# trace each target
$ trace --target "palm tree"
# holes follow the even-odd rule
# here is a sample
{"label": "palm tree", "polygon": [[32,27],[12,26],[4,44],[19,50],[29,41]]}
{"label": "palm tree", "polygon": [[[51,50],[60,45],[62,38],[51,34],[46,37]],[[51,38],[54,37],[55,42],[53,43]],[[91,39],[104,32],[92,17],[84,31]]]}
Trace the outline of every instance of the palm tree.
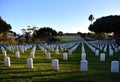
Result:
{"label": "palm tree", "polygon": [[93,15],[91,14],[88,18],[89,22],[90,20],[92,25],[92,22],[94,19]]}

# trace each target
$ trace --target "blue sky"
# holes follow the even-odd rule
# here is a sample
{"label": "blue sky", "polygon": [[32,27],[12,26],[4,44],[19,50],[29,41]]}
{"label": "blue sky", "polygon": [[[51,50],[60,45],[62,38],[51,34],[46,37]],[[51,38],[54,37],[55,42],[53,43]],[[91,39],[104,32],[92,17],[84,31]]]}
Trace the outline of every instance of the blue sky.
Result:
{"label": "blue sky", "polygon": [[18,33],[22,34],[21,29],[25,28],[26,29],[28,25],[33,26],[35,25],[39,27],[44,27],[44,26],[53,28],[54,29],[57,31],[62,31],[65,33],[75,33],[80,31],[81,32],[88,32],[88,27],[90,23],[88,20],[89,15],[92,14],[95,18],[95,19],[103,16],[112,15],[120,15],[120,0],[0,0],[0,15],[6,22],[11,24],[12,27],[12,31],[14,31],[17,33]]}

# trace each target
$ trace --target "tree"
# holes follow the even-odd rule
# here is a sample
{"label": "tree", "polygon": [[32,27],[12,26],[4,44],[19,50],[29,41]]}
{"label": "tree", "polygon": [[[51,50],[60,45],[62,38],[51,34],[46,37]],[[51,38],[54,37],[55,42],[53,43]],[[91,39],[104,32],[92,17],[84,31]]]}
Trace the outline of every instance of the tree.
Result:
{"label": "tree", "polygon": [[119,40],[120,34],[120,15],[109,15],[111,16],[107,16],[99,18],[91,25],[88,27],[89,30],[94,32],[98,34],[99,33],[109,33],[113,32],[114,33],[117,38],[118,36],[118,40],[117,40],[119,44],[120,42],[119,43],[120,38]]}
{"label": "tree", "polygon": [[6,23],[7,22],[3,20],[1,16],[0,19],[0,34],[4,32],[8,32],[11,28],[12,29],[11,25]]}
{"label": "tree", "polygon": [[93,15],[91,14],[88,18],[89,22],[90,20],[92,25],[92,22],[94,19]]}
{"label": "tree", "polygon": [[115,32],[113,33],[120,32],[120,16],[114,15],[116,16],[109,15],[111,16],[107,16],[99,18],[92,24],[94,25],[90,25],[88,28],[89,30],[94,32],[97,33],[102,33],[103,32],[108,33]]}
{"label": "tree", "polygon": [[30,39],[30,33],[32,32],[25,30],[27,29],[21,29],[21,30],[23,33],[23,37],[25,37],[27,43],[29,43]]}
{"label": "tree", "polygon": [[23,36],[26,32],[26,29],[21,29],[21,31],[23,32]]}
{"label": "tree", "polygon": [[37,26],[36,28],[35,24],[33,27],[29,26],[28,26],[27,30],[32,33],[32,42],[35,42],[36,38],[36,32],[38,28]]}
{"label": "tree", "polygon": [[60,32],[59,30],[58,35],[61,36],[61,42],[62,40],[63,32],[61,30]]}
{"label": "tree", "polygon": [[44,27],[40,28],[37,32],[36,30],[36,36],[39,38],[46,38],[47,36],[47,38],[52,36],[56,36],[57,34],[57,32],[56,31],[49,27]]}
{"label": "tree", "polygon": [[12,29],[11,25],[7,23],[5,23],[7,22],[3,20],[1,16],[0,17],[0,41],[4,43],[5,41],[5,44],[8,40],[8,33],[10,30],[11,29]]}
{"label": "tree", "polygon": [[57,34],[56,30],[51,29],[53,28],[47,27],[44,27],[40,28],[40,29],[36,31],[35,37],[40,39],[43,40],[43,39],[50,40],[48,39],[55,37],[53,36],[57,36]]}
{"label": "tree", "polygon": [[28,27],[27,30],[28,31],[32,33],[39,28],[35,26],[31,27],[32,26],[26,26]]}
{"label": "tree", "polygon": [[60,30],[58,33],[59,36],[62,36],[63,34],[62,30],[61,32]]}
{"label": "tree", "polygon": [[23,36],[26,40],[27,44],[28,43],[32,41],[33,43],[36,39],[36,32],[38,28],[39,27],[33,26],[34,27],[28,26],[27,25],[27,29],[21,29],[22,33],[23,31]]}

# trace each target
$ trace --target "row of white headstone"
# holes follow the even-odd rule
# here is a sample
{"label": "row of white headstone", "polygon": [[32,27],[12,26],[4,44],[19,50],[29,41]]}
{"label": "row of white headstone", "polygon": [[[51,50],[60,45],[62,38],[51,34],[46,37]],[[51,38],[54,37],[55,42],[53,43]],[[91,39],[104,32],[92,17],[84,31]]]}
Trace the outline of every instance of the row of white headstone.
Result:
{"label": "row of white headstone", "polygon": [[86,60],[86,55],[84,46],[84,42],[82,42],[81,54],[81,60]]}
{"label": "row of white headstone", "polygon": [[51,59],[51,56],[50,52],[47,52],[47,49],[40,45],[38,46],[46,56],[46,59]]}
{"label": "row of white headstone", "polygon": [[[81,53],[82,51],[81,55],[80,68],[81,71],[88,71],[88,61],[86,59],[86,55],[84,46],[84,42],[82,42],[82,46],[81,50],[82,48]],[[119,72],[119,61],[112,61],[111,64],[111,72]],[[99,56],[99,50],[97,50],[92,46],[86,42],[85,42],[88,46],[94,53],[95,50],[95,55],[98,56]],[[105,61],[105,53],[101,53],[100,56],[100,61]],[[111,50],[110,55],[113,55],[113,51],[112,52]]]}
{"label": "row of white headstone", "polygon": [[[80,63],[80,71],[85,72],[89,71],[88,70],[88,61],[86,60],[81,60]],[[119,71],[119,62],[117,61],[112,61],[111,64],[111,72],[116,73],[120,72]],[[57,59],[53,59],[52,62],[52,69],[55,70],[59,70],[59,60]]]}
{"label": "row of white headstone", "polygon": [[[102,52],[101,54],[99,53],[101,49],[100,50],[99,49],[97,49],[96,48],[92,46],[89,43],[85,42],[87,45],[92,51],[95,52],[95,54],[96,56],[99,56],[99,54],[100,54],[100,57],[103,54]],[[110,56],[113,56],[114,53],[113,53],[114,52],[110,45],[109,45],[109,54]],[[105,45],[105,47],[104,47],[104,52],[107,52],[107,45]],[[117,48],[115,48],[115,52],[118,52],[118,49]],[[91,43],[92,44],[92,43]],[[94,46],[95,46],[95,45]],[[105,53],[104,54],[105,54]]]}
{"label": "row of white headstone", "polygon": [[[64,43],[57,45],[59,44],[54,45],[56,44],[52,45],[54,44],[50,45],[38,45],[38,46],[46,56],[46,59],[51,59],[51,55],[50,52],[47,52],[47,48],[49,51],[51,49],[56,49],[51,51],[55,51],[56,55],[58,55],[61,48],[62,48],[62,52],[63,51],[71,47],[72,48],[68,50],[68,53],[64,52],[66,53],[63,53],[63,60],[67,60],[68,59],[68,55],[72,54],[73,51],[78,47],[79,43],[80,42],[72,42],[70,43],[66,43],[62,44]],[[67,45],[70,44],[69,46]],[[52,47],[53,45],[53,48]]]}
{"label": "row of white headstone", "polygon": [[36,47],[35,45],[32,49],[31,53],[30,51],[30,56],[31,58],[35,58],[35,53]]}
{"label": "row of white headstone", "polygon": [[96,48],[91,45],[86,41],[83,42],[90,48],[92,52],[95,52]]}
{"label": "row of white headstone", "polygon": [[14,46],[6,46],[4,47],[10,51],[10,52],[14,53],[16,51],[20,51],[20,53],[25,54],[23,53],[34,46],[32,45],[16,45]]}
{"label": "row of white headstone", "polygon": [[[82,46],[81,50],[82,48],[81,53],[82,51],[81,56],[81,60],[86,60],[86,55],[84,46],[84,42],[82,42]],[[100,56],[100,61],[105,61],[105,53],[101,53]],[[99,54],[99,50],[96,50],[95,53],[96,56],[100,55]],[[92,48],[94,49],[93,46]]]}
{"label": "row of white headstone", "polygon": [[[86,59],[86,56],[84,46],[82,42],[82,52],[84,52],[84,54],[82,56],[82,60],[80,62],[80,70],[83,71],[88,71],[88,61],[84,59]],[[119,69],[118,71],[119,67],[119,62],[117,61],[112,61],[111,66],[111,72],[119,72]],[[58,59],[52,59],[52,69],[57,70],[59,69],[59,63]],[[33,60],[34,56],[29,56],[32,58],[28,58],[27,61],[27,67],[29,68],[33,68]],[[5,60],[5,66],[11,67],[10,66],[10,58],[9,57],[5,57],[4,62]],[[101,54],[100,58],[102,62],[103,61],[105,60],[105,54]],[[64,52],[63,56],[63,60],[67,60],[68,57],[66,52],[65,54]],[[70,49],[77,49],[75,48],[79,45],[75,46],[72,48]],[[35,46],[32,50],[32,52],[35,52]],[[49,54],[50,56],[50,53]],[[30,55],[31,55],[31,54],[30,53]],[[54,62],[54,63],[53,64],[53,62]],[[57,65],[56,66],[56,64],[57,64]],[[116,70],[116,68],[117,68],[117,69]]]}
{"label": "row of white headstone", "polygon": [[[18,47],[17,45],[16,49],[16,53],[15,53],[17,58],[20,58],[20,53],[24,53],[24,51],[26,51],[32,47],[32,45],[27,46],[29,45],[22,46],[24,45]],[[32,49],[32,51],[30,53],[30,57],[33,58],[35,57],[35,51],[36,47],[35,45]],[[4,47],[1,46],[1,50],[4,57],[7,57],[6,51],[5,51]],[[8,50],[12,48],[9,46],[7,47],[6,45],[6,47]],[[19,49],[23,50],[20,52]],[[13,47],[13,46],[12,45],[12,47]],[[24,48],[23,49],[23,47],[24,47]]]}
{"label": "row of white headstone", "polygon": [[[51,59],[51,55],[49,51],[48,53],[47,51],[44,47],[40,46],[39,47],[43,52],[46,56],[46,59]],[[68,53],[63,53],[63,60],[67,60],[68,58]]]}
{"label": "row of white headstone", "polygon": [[[2,55],[5,57],[7,57],[7,55],[6,51],[2,46],[1,52],[2,50]],[[20,52],[18,51],[16,51],[16,57],[20,58],[18,57],[20,57]]]}
{"label": "row of white headstone", "polygon": [[[120,72],[119,71],[119,61],[112,61],[111,64],[111,72],[116,73]],[[85,72],[89,71],[88,70],[88,61],[86,60],[81,60],[80,63],[80,71]],[[55,70],[59,70],[59,60],[57,59],[52,59],[52,69]],[[28,58],[27,61],[27,67],[29,68],[33,68],[33,59],[32,58]],[[8,67],[10,67],[10,57],[5,57],[4,60],[4,65]]]}
{"label": "row of white headstone", "polygon": [[[10,57],[5,57],[4,60],[4,65],[8,67],[12,66],[11,65],[10,61]],[[29,68],[33,68],[33,59],[32,58],[28,58],[27,61],[27,67]]]}
{"label": "row of white headstone", "polygon": [[43,45],[39,45],[40,48],[43,52],[45,48],[46,49],[50,50],[54,52],[54,50],[56,54],[59,54],[59,51],[62,51],[63,52],[73,47],[78,43],[80,42],[68,42],[68,43],[54,44],[46,45],[48,44]]}
{"label": "row of white headstone", "polygon": [[7,56],[5,48],[2,46],[1,47],[2,54],[5,58]]}
{"label": "row of white headstone", "polygon": [[[101,51],[103,50],[105,52],[109,52],[109,55],[112,56],[113,56],[113,51],[114,53],[118,52],[119,49],[120,51],[120,46],[118,46],[118,45],[114,43],[115,44],[111,43],[107,42],[109,41],[89,41],[90,44],[95,47]],[[110,51],[107,51],[107,47],[109,50]]]}
{"label": "row of white headstone", "polygon": [[68,50],[68,54],[71,55],[72,55],[72,54],[76,49],[79,45],[81,43],[79,42],[75,44],[72,48]]}
{"label": "row of white headstone", "polygon": [[[100,53],[100,50],[92,46],[93,44],[95,46],[98,46],[92,43],[88,44],[90,43],[86,42],[85,42],[90,49],[94,52],[95,52],[95,55],[98,56],[100,55],[100,61],[105,61],[105,53],[103,53],[107,51],[107,45],[103,44],[105,45],[104,50],[104,52],[102,53]],[[113,50],[109,44],[109,56],[113,56]],[[117,52],[118,52],[117,48],[116,51]],[[92,44],[91,46],[90,44],[91,44]],[[83,54],[84,54],[84,53],[83,52]]]}

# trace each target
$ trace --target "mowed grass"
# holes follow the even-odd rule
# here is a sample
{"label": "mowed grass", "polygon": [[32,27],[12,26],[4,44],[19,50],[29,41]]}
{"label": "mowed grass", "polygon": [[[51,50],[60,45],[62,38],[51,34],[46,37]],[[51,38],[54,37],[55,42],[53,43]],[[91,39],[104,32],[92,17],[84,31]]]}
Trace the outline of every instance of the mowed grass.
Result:
{"label": "mowed grass", "polygon": [[[33,49],[30,49],[23,54],[21,54],[20,58],[16,58],[15,53],[10,53],[12,52],[7,51],[7,56],[9,56],[11,60],[11,66],[9,67],[5,67],[4,64],[4,58],[0,52],[0,82],[120,82],[120,73],[111,73],[110,70],[111,61],[114,60],[118,60],[119,62],[120,52],[114,54],[114,56],[112,57],[109,56],[107,52],[106,55],[106,61],[100,63],[99,56],[95,56],[95,53],[94,53],[88,48],[86,44],[85,45],[85,51],[87,55],[88,64],[88,68],[89,68],[88,72],[82,72],[80,71],[81,49],[81,45],[83,44],[80,44],[76,50],[75,50],[71,56],[70,54],[67,61],[66,59],[66,61],[61,58],[63,58],[62,55],[64,52],[60,52],[60,54],[58,55],[55,54],[55,52],[49,51],[51,54],[51,59],[49,60],[47,60],[45,55],[43,53],[38,47],[36,48],[35,57],[33,60],[34,65],[33,67],[35,68],[31,69],[27,68],[26,63],[27,65],[27,58],[31,57],[30,56],[30,51]],[[52,70],[52,66],[51,65],[52,59],[59,59],[59,70],[57,71]]]}
{"label": "mowed grass", "polygon": [[81,40],[81,39],[80,35],[63,35],[62,36],[58,36],[56,37],[60,39],[64,42],[75,41],[77,41]]}

